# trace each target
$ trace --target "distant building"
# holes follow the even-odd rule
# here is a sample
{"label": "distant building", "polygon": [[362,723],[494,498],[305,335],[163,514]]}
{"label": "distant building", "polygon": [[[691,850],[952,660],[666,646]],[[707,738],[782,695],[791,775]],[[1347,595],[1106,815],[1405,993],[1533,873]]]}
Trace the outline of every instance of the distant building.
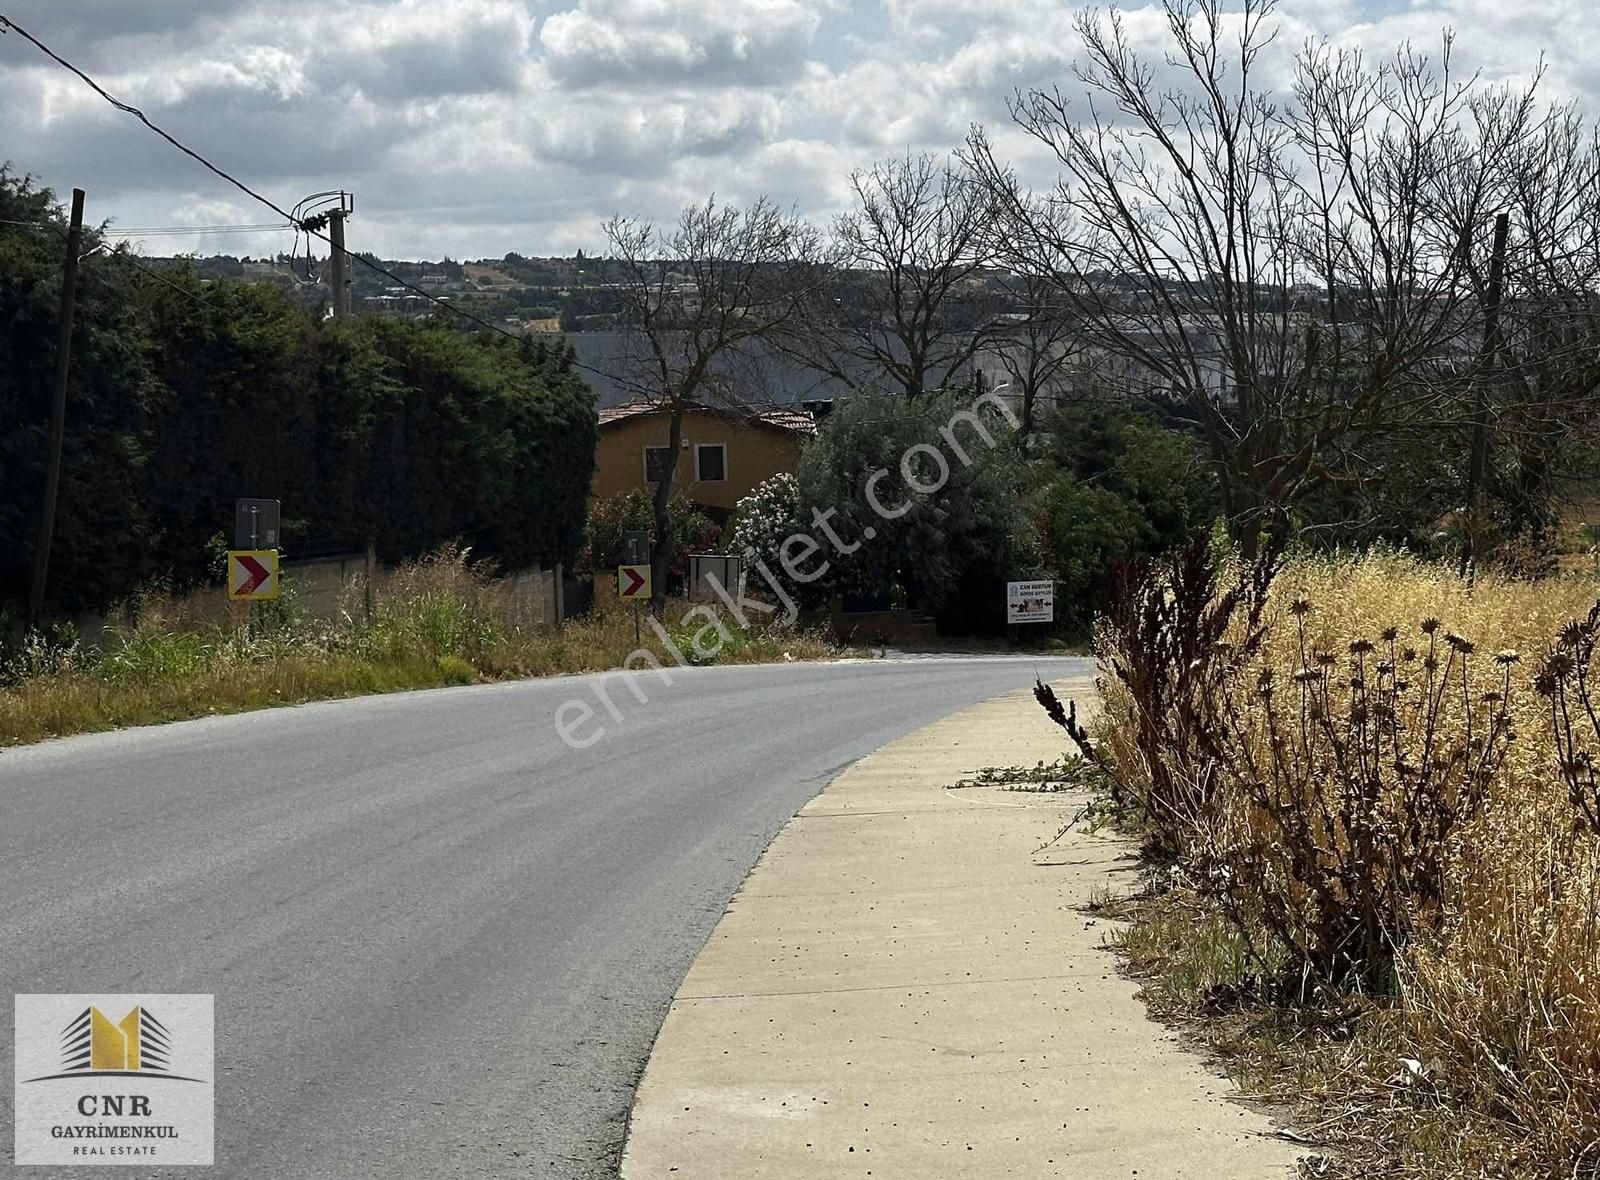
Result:
{"label": "distant building", "polygon": [[291,271],[272,262],[258,261],[246,261],[241,264],[242,268],[241,281],[256,283],[264,282],[286,286],[293,286],[295,279]]}
{"label": "distant building", "polygon": [[768,409],[746,412],[697,404],[686,411],[682,443],[675,455],[668,446],[670,421],[665,407],[637,402],[600,409],[594,495],[605,498],[635,489],[652,492],[668,462],[674,465],[674,487],[719,522],[725,520],[737,502],[774,474],[796,470],[803,443],[816,430],[811,415],[799,409]]}

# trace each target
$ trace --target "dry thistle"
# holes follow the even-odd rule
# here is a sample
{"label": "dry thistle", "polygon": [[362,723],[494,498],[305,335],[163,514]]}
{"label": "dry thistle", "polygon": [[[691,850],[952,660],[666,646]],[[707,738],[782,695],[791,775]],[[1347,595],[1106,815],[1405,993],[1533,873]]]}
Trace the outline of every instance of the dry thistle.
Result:
{"label": "dry thistle", "polygon": [[1564,647],[1577,647],[1589,636],[1590,630],[1583,621],[1573,620],[1566,624],[1559,634],[1558,641]]}
{"label": "dry thistle", "polygon": [[1538,678],[1548,677],[1552,678],[1552,693],[1555,684],[1566,680],[1576,669],[1576,662],[1571,654],[1563,649],[1556,649],[1546,656],[1539,669]]}

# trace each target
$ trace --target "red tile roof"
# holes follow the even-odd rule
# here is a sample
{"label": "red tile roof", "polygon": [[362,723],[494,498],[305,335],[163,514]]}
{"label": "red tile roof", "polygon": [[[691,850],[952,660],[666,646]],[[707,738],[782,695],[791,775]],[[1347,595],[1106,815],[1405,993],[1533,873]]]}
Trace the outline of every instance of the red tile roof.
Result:
{"label": "red tile roof", "polygon": [[[689,408],[760,426],[799,433],[809,434],[815,432],[815,423],[810,414],[799,410],[777,408],[761,409],[731,409],[695,404]],[[602,427],[627,419],[666,412],[666,407],[655,403],[635,402],[622,405],[598,409],[598,420]]]}

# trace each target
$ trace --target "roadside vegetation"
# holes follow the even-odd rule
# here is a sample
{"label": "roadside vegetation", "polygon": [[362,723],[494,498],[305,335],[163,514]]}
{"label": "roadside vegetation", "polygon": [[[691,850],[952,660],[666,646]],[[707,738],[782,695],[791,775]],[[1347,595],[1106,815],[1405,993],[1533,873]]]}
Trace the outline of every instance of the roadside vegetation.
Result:
{"label": "roadside vegetation", "polygon": [[[1159,553],[1215,519],[1215,485],[1190,438],[1161,426],[1148,410],[1090,400],[1039,412],[1029,433],[993,414],[985,418],[987,437],[961,427],[973,461],[968,467],[953,453],[947,458],[949,477],[934,493],[908,497],[894,481],[882,480],[878,493],[899,516],[886,516],[863,494],[875,471],[899,471],[903,456],[941,437],[941,428],[975,402],[970,390],[911,399],[880,393],[858,393],[823,420],[794,474],[776,474],[740,502],[723,535],[723,547],[782,571],[782,545],[793,534],[822,534],[814,522],[823,517],[849,548],[827,552],[827,569],[788,590],[805,607],[820,607],[837,594],[865,609],[911,606],[937,618],[941,636],[1005,635],[1005,582],[1014,578],[1049,578],[1057,585],[1052,639],[1082,642],[1110,584],[1109,572],[1120,558]],[[603,536],[607,530],[591,516],[590,535]]]}
{"label": "roadside vegetation", "polygon": [[1143,837],[1148,890],[1108,906],[1131,921],[1119,943],[1155,1012],[1190,1024],[1248,1092],[1303,1104],[1293,1128],[1324,1153],[1314,1175],[1577,1177],[1600,1175],[1600,805],[1594,761],[1600,738],[1592,681],[1600,612],[1591,578],[1523,580],[1484,573],[1469,582],[1447,569],[1392,552],[1239,562],[1200,542],[1165,561],[1130,569],[1096,635],[1103,709],[1088,730],[1043,687],[1040,700],[1109,781],[1110,803]]}
{"label": "roadside vegetation", "polygon": [[[282,501],[282,547],[289,556],[363,551],[370,545],[386,565],[410,560],[457,540],[509,570],[570,561],[579,546],[594,468],[595,400],[564,344],[483,333],[468,335],[436,322],[367,317],[339,324],[303,308],[276,286],[205,282],[183,266],[156,273],[94,228],[86,230],[73,331],[71,405],[42,621],[100,613],[159,584],[179,594],[216,581],[215,552],[225,545],[235,497],[268,497]],[[21,637],[40,526],[66,217],[54,195],[0,163],[0,464],[0,647]]]}
{"label": "roadside vegetation", "polygon": [[[364,617],[362,587],[352,584],[337,619],[312,619],[297,611],[291,591],[276,603],[258,605],[248,625],[235,628],[195,620],[183,599],[149,593],[122,606],[103,640],[91,646],[60,630],[49,636],[35,633],[0,666],[0,747],[65,735],[336,697],[616,668],[636,649],[633,616],[627,608],[603,601],[587,616],[556,627],[520,625],[492,568],[457,548],[445,548],[387,572],[376,581],[371,619]],[[816,659],[834,654],[822,640],[796,630],[772,628],[739,631],[706,662],[737,663]],[[662,622],[686,654],[678,636],[688,604],[672,600]],[[641,643],[669,667],[674,660],[648,627]]]}

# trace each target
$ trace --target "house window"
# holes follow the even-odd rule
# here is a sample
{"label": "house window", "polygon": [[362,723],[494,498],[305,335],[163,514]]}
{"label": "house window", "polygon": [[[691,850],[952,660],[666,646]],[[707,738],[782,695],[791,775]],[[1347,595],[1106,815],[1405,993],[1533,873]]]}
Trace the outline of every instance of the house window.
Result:
{"label": "house window", "polygon": [[722,444],[697,444],[696,449],[696,480],[702,482],[716,482],[726,480],[726,447]]}
{"label": "house window", "polygon": [[647,483],[659,483],[674,468],[672,447],[646,447],[644,451],[645,467],[645,479]]}

